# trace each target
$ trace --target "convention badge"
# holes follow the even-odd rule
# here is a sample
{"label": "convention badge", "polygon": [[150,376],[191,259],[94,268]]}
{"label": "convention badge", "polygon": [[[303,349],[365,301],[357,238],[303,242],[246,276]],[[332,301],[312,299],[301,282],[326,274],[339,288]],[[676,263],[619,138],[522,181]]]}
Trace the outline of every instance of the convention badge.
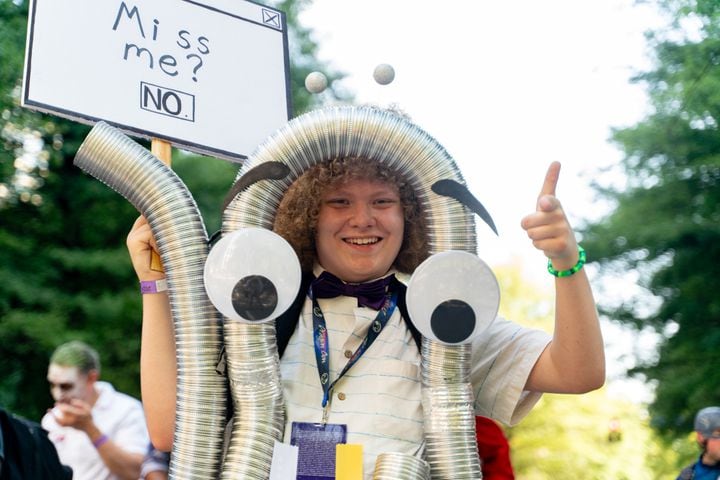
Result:
{"label": "convention badge", "polygon": [[336,445],[346,443],[347,433],[347,426],[342,424],[311,423],[301,422],[292,422],[291,444],[299,447],[297,471],[297,480],[323,480],[335,478],[336,462]]}

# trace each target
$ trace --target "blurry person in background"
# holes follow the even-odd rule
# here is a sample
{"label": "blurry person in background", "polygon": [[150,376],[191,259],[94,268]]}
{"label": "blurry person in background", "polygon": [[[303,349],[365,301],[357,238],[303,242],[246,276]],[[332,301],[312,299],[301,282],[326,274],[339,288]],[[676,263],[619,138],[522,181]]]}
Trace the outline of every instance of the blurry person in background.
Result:
{"label": "blurry person in background", "polygon": [[99,381],[100,363],[98,353],[84,342],[72,341],[58,347],[51,356],[47,377],[55,404],[42,419],[42,426],[49,432],[48,436],[55,446],[62,463],[73,468],[74,480],[109,480],[126,479],[137,480],[140,476],[140,468],[150,440],[141,403],[137,399],[116,391],[109,383]]}
{"label": "blurry person in background", "polygon": [[694,425],[694,429],[696,433],[696,440],[702,449],[702,453],[696,462],[684,469],[677,478],[677,480],[716,480],[720,479],[720,407],[716,406],[712,406],[701,409],[696,415]]}

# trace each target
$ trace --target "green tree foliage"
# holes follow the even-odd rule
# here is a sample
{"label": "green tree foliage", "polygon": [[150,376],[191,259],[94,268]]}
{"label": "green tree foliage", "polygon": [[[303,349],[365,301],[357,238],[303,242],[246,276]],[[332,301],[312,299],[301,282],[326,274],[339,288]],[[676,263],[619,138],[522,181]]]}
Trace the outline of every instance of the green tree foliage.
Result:
{"label": "green tree foliage", "polygon": [[672,27],[649,36],[655,56],[654,69],[637,76],[636,81],[646,85],[653,109],[647,117],[633,127],[614,130],[613,139],[625,153],[621,166],[628,183],[621,187],[598,187],[598,191],[616,206],[609,216],[585,228],[583,241],[604,273],[639,271],[643,285],[660,306],[648,310],[646,299],[636,298],[614,306],[606,306],[606,314],[635,328],[652,328],[664,337],[657,355],[642,361],[631,373],[642,375],[657,384],[656,397],[650,408],[654,425],[662,432],[672,435],[684,435],[692,429],[692,418],[699,408],[720,403],[720,309],[718,266],[720,262],[720,133],[717,128],[720,117],[720,4],[715,1],[670,0],[663,3],[674,20]]}
{"label": "green tree foliage", "polygon": [[[0,372],[0,404],[29,418],[38,419],[51,402],[45,378],[48,358],[54,347],[69,339],[83,339],[99,349],[103,363],[102,376],[124,391],[139,396],[139,352],[141,311],[137,285],[125,248],[125,237],[138,213],[127,201],[100,182],[84,174],[72,164],[73,156],[90,129],[86,126],[27,110],[19,107],[19,87],[22,76],[28,8],[27,1],[0,0],[0,113],[1,117],[0,174]],[[221,160],[174,151],[173,167],[194,195],[210,233],[219,228],[222,201],[237,172],[237,166]],[[315,106],[318,100],[304,92],[304,78],[310,70],[324,71],[330,80],[342,76],[315,60],[316,47],[310,31],[297,24],[298,13],[310,2],[285,0],[276,5],[287,12],[294,111],[300,113]],[[59,79],[68,72],[57,72]]]}

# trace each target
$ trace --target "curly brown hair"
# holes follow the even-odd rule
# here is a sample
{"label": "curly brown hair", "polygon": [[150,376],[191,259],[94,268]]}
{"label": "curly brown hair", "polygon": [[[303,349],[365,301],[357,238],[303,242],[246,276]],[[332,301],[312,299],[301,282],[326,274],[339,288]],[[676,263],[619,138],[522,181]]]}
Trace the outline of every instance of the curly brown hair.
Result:
{"label": "curly brown hair", "polygon": [[316,248],[315,241],[318,219],[323,193],[328,187],[333,187],[354,180],[369,180],[387,183],[398,188],[404,215],[404,236],[400,251],[394,263],[395,268],[402,273],[411,273],[429,254],[428,239],[425,221],[421,206],[411,185],[401,177],[399,173],[374,160],[356,157],[346,157],[335,159],[315,165],[302,174],[288,189],[281,201],[276,214],[273,229],[290,243],[298,255],[303,271],[311,271],[316,258]]}

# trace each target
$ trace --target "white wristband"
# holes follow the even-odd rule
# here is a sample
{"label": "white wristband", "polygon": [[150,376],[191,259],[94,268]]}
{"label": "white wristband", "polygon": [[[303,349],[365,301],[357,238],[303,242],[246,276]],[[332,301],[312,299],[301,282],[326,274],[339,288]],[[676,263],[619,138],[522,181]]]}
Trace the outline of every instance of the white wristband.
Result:
{"label": "white wristband", "polygon": [[146,294],[157,293],[163,292],[167,290],[167,279],[158,279],[160,280],[144,281],[140,281],[140,290],[142,294]]}

